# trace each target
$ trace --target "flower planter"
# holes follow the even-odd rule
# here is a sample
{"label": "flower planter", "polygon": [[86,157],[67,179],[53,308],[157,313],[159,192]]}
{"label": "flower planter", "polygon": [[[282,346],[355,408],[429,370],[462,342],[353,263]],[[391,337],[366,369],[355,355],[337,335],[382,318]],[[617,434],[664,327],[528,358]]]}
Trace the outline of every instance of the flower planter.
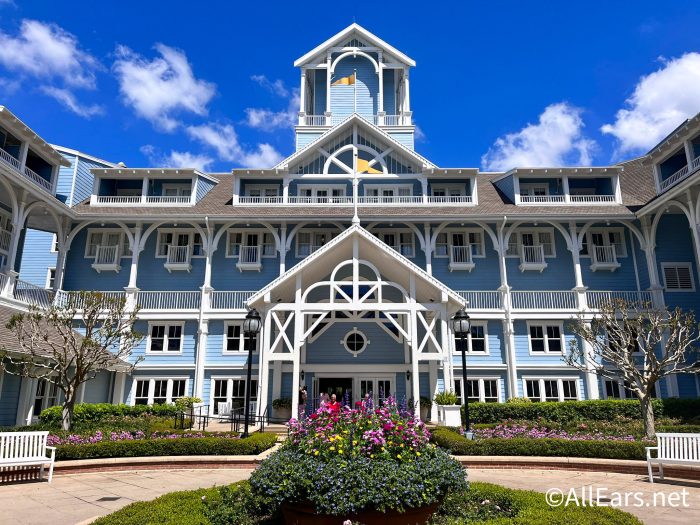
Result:
{"label": "flower planter", "polygon": [[313,506],[308,503],[283,503],[282,510],[286,525],[341,525],[348,520],[366,525],[424,525],[436,511],[442,501],[438,501],[428,506],[417,508],[409,508],[403,513],[391,510],[385,513],[374,510],[363,511],[356,515],[342,516],[335,516],[324,514],[317,514]]}
{"label": "flower planter", "polygon": [[288,422],[291,418],[291,408],[274,408],[273,411],[273,418],[278,421]]}
{"label": "flower planter", "polygon": [[461,426],[461,405],[438,405],[438,426],[457,427]]}

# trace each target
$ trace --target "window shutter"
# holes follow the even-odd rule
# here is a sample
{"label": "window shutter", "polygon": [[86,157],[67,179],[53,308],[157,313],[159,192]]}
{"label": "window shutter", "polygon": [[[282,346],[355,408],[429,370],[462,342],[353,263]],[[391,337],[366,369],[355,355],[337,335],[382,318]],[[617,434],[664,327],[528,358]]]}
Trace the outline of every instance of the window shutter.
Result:
{"label": "window shutter", "polygon": [[664,266],[663,268],[665,285],[668,290],[692,290],[694,286],[689,264],[681,266]]}

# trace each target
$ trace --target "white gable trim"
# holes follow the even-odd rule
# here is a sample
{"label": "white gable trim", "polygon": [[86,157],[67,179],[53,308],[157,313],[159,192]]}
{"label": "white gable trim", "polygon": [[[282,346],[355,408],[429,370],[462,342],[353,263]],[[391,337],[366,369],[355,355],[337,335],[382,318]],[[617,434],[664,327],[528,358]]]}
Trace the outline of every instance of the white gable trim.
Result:
{"label": "white gable trim", "polygon": [[311,264],[332,250],[346,239],[355,235],[359,235],[400,264],[406,267],[408,271],[413,272],[416,276],[444,293],[453,301],[461,306],[465,306],[465,300],[458,294],[415,264],[407,258],[388,246],[375,236],[360,225],[353,225],[336,237],[332,239],[321,248],[310,255],[291,269],[271,282],[249,298],[246,304],[250,306],[258,302],[280,284],[292,278]]}

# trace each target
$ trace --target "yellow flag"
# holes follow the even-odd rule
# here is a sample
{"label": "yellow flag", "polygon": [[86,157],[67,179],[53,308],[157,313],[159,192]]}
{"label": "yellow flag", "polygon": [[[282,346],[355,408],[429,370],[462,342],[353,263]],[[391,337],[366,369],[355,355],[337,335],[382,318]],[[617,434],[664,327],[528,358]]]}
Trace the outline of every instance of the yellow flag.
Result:
{"label": "yellow flag", "polygon": [[357,173],[378,174],[382,174],[383,171],[378,170],[373,167],[369,166],[369,161],[359,158],[357,160]]}
{"label": "yellow flag", "polygon": [[340,85],[354,85],[355,83],[356,78],[355,77],[355,73],[354,73],[346,77],[343,77],[339,79],[332,83],[333,86]]}

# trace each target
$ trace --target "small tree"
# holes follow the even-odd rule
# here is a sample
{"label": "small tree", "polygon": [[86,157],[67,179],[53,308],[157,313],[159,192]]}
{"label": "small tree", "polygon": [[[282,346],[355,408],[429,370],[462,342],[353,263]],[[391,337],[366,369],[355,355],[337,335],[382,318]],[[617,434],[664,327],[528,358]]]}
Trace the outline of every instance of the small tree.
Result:
{"label": "small tree", "polygon": [[602,377],[623,382],[640,401],[645,437],[652,440],[655,435],[655,423],[651,396],[656,383],[661,379],[672,374],[683,373],[697,373],[697,349],[693,346],[700,338],[700,331],[693,312],[684,312],[680,309],[654,308],[649,304],[615,300],[600,306],[600,312],[589,321],[581,314],[570,324],[572,332],[591,347],[589,352],[580,346],[577,340],[572,340],[564,360],[569,365],[583,371],[591,371]]}
{"label": "small tree", "polygon": [[101,371],[118,369],[131,373],[136,363],[126,363],[133,349],[144,337],[134,330],[138,309],[127,311],[125,299],[106,296],[97,292],[78,292],[68,294],[62,302],[57,301],[47,309],[32,308],[27,312],[13,315],[7,325],[8,329],[16,335],[20,350],[15,351],[5,348],[0,353],[0,364],[8,373],[46,381],[55,385],[63,394],[62,429],[71,430],[74,409],[80,385],[94,378]]}

